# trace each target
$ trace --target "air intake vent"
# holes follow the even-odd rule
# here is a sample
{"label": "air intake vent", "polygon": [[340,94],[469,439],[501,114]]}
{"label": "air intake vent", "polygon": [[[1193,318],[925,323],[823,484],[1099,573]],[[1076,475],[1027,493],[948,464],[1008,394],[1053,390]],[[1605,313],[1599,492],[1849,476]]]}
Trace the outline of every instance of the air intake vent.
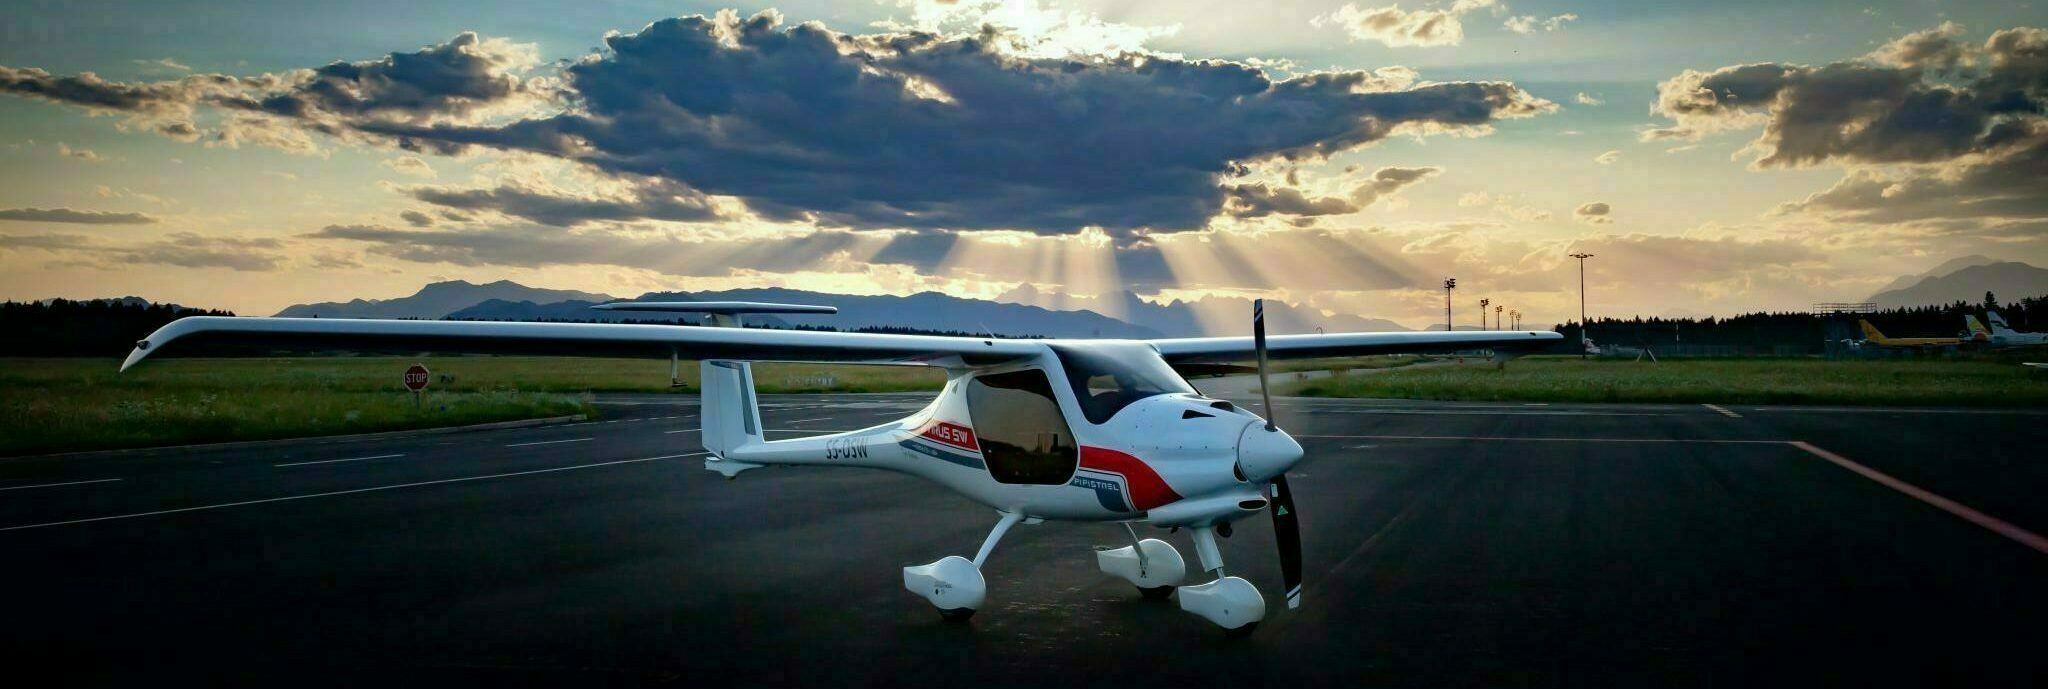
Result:
{"label": "air intake vent", "polygon": [[1213,415],[1192,410],[1184,410],[1182,417],[1182,420],[1200,418],[1213,418]]}
{"label": "air intake vent", "polygon": [[1235,407],[1230,402],[1224,401],[1215,401],[1210,404],[1211,407],[1228,412],[1229,411],[1234,411]]}

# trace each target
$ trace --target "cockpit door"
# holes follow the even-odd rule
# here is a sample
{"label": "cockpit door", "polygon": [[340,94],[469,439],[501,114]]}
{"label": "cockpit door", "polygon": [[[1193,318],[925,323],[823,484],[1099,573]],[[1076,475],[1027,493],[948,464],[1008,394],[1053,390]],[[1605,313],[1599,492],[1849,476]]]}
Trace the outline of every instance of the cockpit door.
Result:
{"label": "cockpit door", "polygon": [[971,419],[988,471],[999,484],[1058,485],[1067,483],[1076,471],[1079,455],[1077,442],[1065,419],[1045,370],[1031,368],[1001,373],[978,374],[968,380],[965,395]]}

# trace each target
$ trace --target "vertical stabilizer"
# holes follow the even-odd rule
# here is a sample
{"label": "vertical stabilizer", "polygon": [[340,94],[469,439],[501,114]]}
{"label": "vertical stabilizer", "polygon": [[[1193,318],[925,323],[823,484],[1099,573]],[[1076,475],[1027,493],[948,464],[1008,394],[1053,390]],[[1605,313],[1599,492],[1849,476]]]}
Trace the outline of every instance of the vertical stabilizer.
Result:
{"label": "vertical stabilizer", "polygon": [[1987,318],[1990,324],[1990,329],[1993,334],[2009,334],[2014,332],[2003,317],[1995,311],[1987,311]]}
{"label": "vertical stabilizer", "polygon": [[1988,341],[1992,338],[1992,332],[1988,329],[1973,315],[1965,315],[1966,326],[1972,340],[1981,342]]}
{"label": "vertical stabilizer", "polygon": [[1859,326],[1866,339],[1875,343],[1882,343],[1887,339],[1878,329],[1866,320],[1859,320]]}
{"label": "vertical stabilizer", "polygon": [[722,459],[727,458],[732,451],[749,444],[761,442],[763,436],[750,364],[746,362],[707,360],[701,363],[700,375],[702,392],[700,406],[701,436],[705,449]]}

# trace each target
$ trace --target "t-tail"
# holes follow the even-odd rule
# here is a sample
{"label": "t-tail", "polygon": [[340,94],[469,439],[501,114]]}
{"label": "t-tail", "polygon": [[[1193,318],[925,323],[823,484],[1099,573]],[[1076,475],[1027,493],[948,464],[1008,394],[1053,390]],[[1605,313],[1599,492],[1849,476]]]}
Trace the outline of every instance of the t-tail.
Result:
{"label": "t-tail", "polygon": [[1990,324],[1990,331],[1994,334],[2002,335],[2015,333],[2014,332],[2003,317],[1997,311],[1987,311],[1987,319]]}
{"label": "t-tail", "polygon": [[701,387],[700,412],[702,445],[719,461],[707,462],[707,467],[716,470],[730,478],[747,469],[756,468],[759,464],[733,460],[735,453],[764,441],[750,364],[746,362],[721,360],[706,360],[701,363],[700,374]]}
{"label": "t-tail", "polygon": [[1965,314],[1966,324],[1971,340],[1979,342],[1986,342],[1991,340],[1993,334],[1991,330],[1986,328],[1975,316]]}

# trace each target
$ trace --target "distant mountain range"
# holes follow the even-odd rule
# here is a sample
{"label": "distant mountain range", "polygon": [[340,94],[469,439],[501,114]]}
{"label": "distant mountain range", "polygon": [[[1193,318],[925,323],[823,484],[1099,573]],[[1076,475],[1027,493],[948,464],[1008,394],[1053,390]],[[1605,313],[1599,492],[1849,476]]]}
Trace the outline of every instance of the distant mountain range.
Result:
{"label": "distant mountain range", "polygon": [[2048,270],[2017,262],[1997,262],[1981,256],[1971,256],[1948,261],[1924,274],[1903,277],[1868,299],[1883,308],[1951,303],[1958,301],[1974,303],[1981,302],[1986,292],[1992,292],[2004,301],[2048,294]]}
{"label": "distant mountain range", "polygon": [[[1035,302],[1048,302],[1054,297],[1023,287],[993,301],[962,298],[931,292],[902,296],[845,295],[776,288],[695,292],[656,292],[641,295],[634,300],[710,301],[753,301],[830,305],[841,309],[835,316],[757,316],[749,321],[777,326],[814,326],[853,329],[869,327],[901,327],[925,330],[985,331],[1007,336],[1090,337],[1144,339],[1248,332],[1251,308],[1249,299],[1220,297],[1155,304],[1127,291],[1100,298],[1071,301],[1089,306],[1060,308]],[[505,280],[481,285],[463,281],[431,282],[414,295],[391,299],[294,305],[275,314],[282,317],[522,320],[647,321],[667,320],[647,314],[622,314],[590,310],[591,305],[620,299],[606,294],[533,288]],[[1325,316],[1317,311],[1278,302],[1268,302],[1269,329],[1277,333],[1313,333],[1319,326],[1330,332],[1407,330],[1394,322],[1343,315]],[[1103,312],[1123,313],[1124,318],[1107,317]]]}
{"label": "distant mountain range", "polygon": [[[1174,300],[1164,304],[1147,301],[1129,290],[1102,297],[1080,298],[1040,291],[1025,283],[996,297],[996,301],[1035,305],[1047,308],[1082,308],[1120,316],[1122,320],[1175,337],[1211,335],[1245,334],[1249,332],[1252,309],[1251,299],[1213,296],[1194,301]],[[1321,327],[1326,332],[1368,332],[1405,331],[1409,329],[1389,320],[1338,314],[1326,316],[1316,310],[1278,301],[1268,301],[1267,308],[1268,329],[1276,333],[1310,333]]]}
{"label": "distant mountain range", "polygon": [[512,302],[527,301],[545,304],[573,300],[592,302],[614,301],[617,297],[596,293],[535,288],[504,280],[481,285],[457,280],[428,284],[412,296],[383,300],[355,299],[345,303],[339,302],[293,305],[277,313],[278,317],[367,318],[413,318],[438,319],[460,310],[494,299]]}

